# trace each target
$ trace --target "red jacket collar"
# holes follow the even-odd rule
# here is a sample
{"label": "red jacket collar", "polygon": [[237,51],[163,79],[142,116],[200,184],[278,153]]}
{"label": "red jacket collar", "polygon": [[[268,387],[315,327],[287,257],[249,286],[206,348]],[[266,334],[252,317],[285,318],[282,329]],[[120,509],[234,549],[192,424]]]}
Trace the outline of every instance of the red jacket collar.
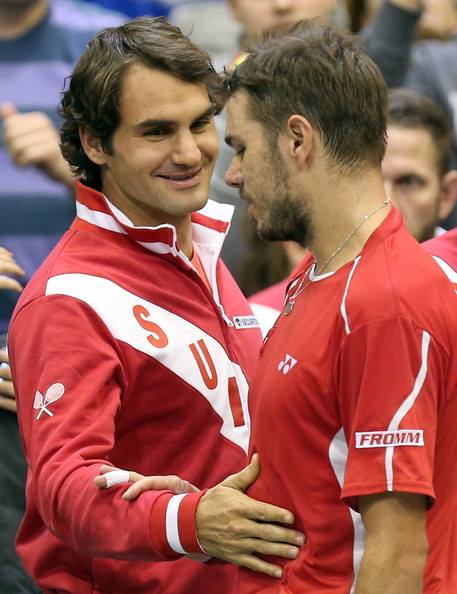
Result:
{"label": "red jacket collar", "polygon": [[[166,224],[153,227],[140,227],[134,226],[127,216],[110,202],[104,194],[77,181],[76,186],[76,203],[77,217],[97,227],[127,236],[152,252],[162,254],[169,254],[187,260],[177,244],[176,230],[173,225]],[[203,244],[212,246],[213,254],[219,254],[228,231],[234,208],[232,205],[222,204],[209,200],[206,206],[199,211],[192,214],[192,236],[195,244]]]}

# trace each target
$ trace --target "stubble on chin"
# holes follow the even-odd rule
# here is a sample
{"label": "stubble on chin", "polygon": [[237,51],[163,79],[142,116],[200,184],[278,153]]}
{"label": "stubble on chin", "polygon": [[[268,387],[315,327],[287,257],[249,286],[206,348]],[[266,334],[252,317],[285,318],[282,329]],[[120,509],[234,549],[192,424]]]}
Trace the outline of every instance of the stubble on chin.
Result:
{"label": "stubble on chin", "polygon": [[285,196],[281,199],[275,200],[263,217],[257,218],[257,232],[260,238],[267,241],[294,241],[298,243],[303,247],[309,246],[312,238],[312,223],[311,216],[301,204],[294,201],[289,196]]}

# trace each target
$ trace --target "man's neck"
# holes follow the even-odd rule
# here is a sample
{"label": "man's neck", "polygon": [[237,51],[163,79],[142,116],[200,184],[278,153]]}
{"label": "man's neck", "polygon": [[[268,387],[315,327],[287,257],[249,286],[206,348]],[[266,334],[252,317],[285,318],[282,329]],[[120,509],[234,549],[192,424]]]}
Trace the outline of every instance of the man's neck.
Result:
{"label": "man's neck", "polygon": [[20,3],[7,2],[6,4],[0,3],[0,41],[19,38],[25,34],[41,22],[46,14],[49,4],[49,0],[37,0],[35,3],[25,6]]}
{"label": "man's neck", "polygon": [[390,210],[390,204],[385,203],[386,197],[381,177],[379,172],[369,172],[358,176],[339,177],[336,179],[329,176],[327,189],[320,197],[316,197],[315,204],[319,204],[319,210],[313,218],[313,232],[312,243],[310,247],[316,259],[316,270],[318,274],[325,273],[336,270],[356,257],[360,252],[372,233],[382,222]]}
{"label": "man's neck", "polygon": [[175,226],[177,242],[180,250],[191,260],[193,253],[192,230],[191,215],[172,216],[171,214],[166,214],[138,201],[134,201],[110,186],[110,180],[105,179],[100,191],[106,196],[110,203],[117,207],[129,220],[134,226],[141,227],[156,227],[162,225],[170,225]]}

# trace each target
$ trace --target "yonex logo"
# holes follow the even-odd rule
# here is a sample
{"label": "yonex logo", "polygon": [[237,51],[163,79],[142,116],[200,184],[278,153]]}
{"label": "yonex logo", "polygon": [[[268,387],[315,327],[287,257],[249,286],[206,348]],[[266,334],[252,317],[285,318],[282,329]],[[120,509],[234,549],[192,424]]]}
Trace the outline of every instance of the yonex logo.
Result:
{"label": "yonex logo", "polygon": [[375,432],[355,432],[356,442],[356,448],[374,448],[396,446],[424,446],[423,430],[414,429],[410,430],[381,431]]}
{"label": "yonex logo", "polygon": [[294,358],[288,354],[285,354],[285,359],[281,361],[278,365],[278,371],[283,373],[285,375],[289,373],[297,363],[298,361]]}

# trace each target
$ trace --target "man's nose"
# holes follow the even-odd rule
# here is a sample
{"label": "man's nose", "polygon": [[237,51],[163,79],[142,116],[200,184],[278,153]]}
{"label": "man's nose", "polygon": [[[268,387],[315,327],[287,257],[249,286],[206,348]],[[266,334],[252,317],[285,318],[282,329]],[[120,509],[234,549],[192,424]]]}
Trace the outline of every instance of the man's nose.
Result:
{"label": "man's nose", "polygon": [[182,165],[189,167],[196,167],[201,161],[201,151],[195,138],[191,131],[180,133],[175,140],[173,148],[172,160],[175,164]]}
{"label": "man's nose", "polygon": [[280,13],[284,13],[289,11],[292,9],[293,1],[294,0],[274,0],[273,5],[275,12]]}
{"label": "man's nose", "polygon": [[233,159],[226,172],[224,179],[226,184],[232,187],[238,188],[241,187],[243,180],[241,172],[239,167],[236,163],[236,159],[237,158]]}

